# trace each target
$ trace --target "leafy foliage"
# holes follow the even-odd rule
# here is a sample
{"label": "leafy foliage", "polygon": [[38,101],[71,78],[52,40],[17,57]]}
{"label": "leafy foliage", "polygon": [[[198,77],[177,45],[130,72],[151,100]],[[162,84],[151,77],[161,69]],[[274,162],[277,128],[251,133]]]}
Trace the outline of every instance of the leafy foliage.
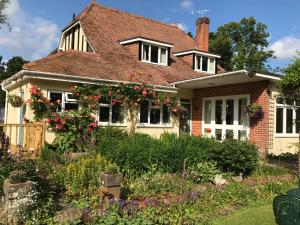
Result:
{"label": "leafy foliage", "polygon": [[5,24],[8,25],[7,18],[8,17],[4,14],[4,10],[7,8],[10,1],[11,0],[1,0],[0,3],[0,27],[1,29],[1,25]]}
{"label": "leafy foliage", "polygon": [[268,28],[265,24],[256,22],[255,18],[251,17],[247,18],[243,18],[240,22],[231,22],[224,25],[218,28],[217,32],[211,34],[210,45],[210,51],[217,53],[222,55],[223,59],[221,59],[220,64],[224,68],[229,71],[232,70],[247,69],[253,71],[266,70],[267,68],[266,64],[268,59],[273,58],[273,51],[267,50],[265,49],[269,46],[268,39],[270,35],[266,30]]}
{"label": "leafy foliage", "polygon": [[188,175],[194,182],[199,183],[203,183],[212,182],[215,176],[216,175],[220,173],[220,171],[217,167],[217,164],[214,162],[202,162],[188,168]]}

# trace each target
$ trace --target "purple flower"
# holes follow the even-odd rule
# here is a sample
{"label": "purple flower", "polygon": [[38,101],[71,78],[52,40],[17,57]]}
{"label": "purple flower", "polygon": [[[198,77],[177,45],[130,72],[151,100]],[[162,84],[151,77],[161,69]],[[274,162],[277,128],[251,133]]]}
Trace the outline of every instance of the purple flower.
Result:
{"label": "purple flower", "polygon": [[122,199],[119,200],[119,206],[122,208],[120,209],[124,209],[126,205],[126,201]]}
{"label": "purple flower", "polygon": [[196,192],[192,192],[190,196],[190,197],[192,200],[196,200],[198,197],[198,193]]}
{"label": "purple flower", "polygon": [[131,203],[132,206],[135,207],[139,206],[139,202],[135,200],[134,199]]}

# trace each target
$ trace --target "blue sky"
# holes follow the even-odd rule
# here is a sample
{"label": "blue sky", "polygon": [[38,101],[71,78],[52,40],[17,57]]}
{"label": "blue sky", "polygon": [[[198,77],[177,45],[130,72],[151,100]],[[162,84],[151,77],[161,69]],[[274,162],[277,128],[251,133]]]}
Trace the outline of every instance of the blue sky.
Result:
{"label": "blue sky", "polygon": [[[300,50],[300,0],[294,0],[202,0],[98,0],[98,3],[115,8],[161,21],[169,24],[176,23],[186,31],[195,32],[195,21],[198,17],[191,14],[191,10],[196,10],[209,9],[210,11],[207,15],[211,20],[210,31],[215,31],[219,26],[232,21],[239,21],[244,17],[254,16],[259,22],[263,22],[268,26],[268,30],[271,34],[270,43],[271,48],[276,51],[278,58],[269,62],[273,67],[286,65],[295,54],[296,50]],[[7,59],[14,55],[20,55],[29,60],[36,59],[44,56],[57,46],[58,41],[61,28],[70,22],[73,13],[77,14],[92,1],[90,0],[11,0],[11,4],[7,11],[12,27],[12,32],[8,32],[6,28],[0,29],[0,55]]]}

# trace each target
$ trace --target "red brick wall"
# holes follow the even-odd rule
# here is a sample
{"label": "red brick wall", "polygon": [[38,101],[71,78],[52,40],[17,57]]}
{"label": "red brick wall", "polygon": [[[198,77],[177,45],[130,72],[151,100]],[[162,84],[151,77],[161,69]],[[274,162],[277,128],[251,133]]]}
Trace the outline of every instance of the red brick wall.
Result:
{"label": "red brick wall", "polygon": [[190,55],[179,56],[180,58],[191,65],[192,68],[193,65],[193,61],[194,57],[193,59],[193,54],[188,54]]}
{"label": "red brick wall", "polygon": [[212,97],[232,95],[241,95],[250,94],[250,99],[251,103],[258,103],[262,105],[264,114],[263,118],[255,123],[252,119],[250,122],[250,142],[257,144],[262,154],[264,154],[269,148],[269,122],[269,99],[270,97],[267,90],[268,86],[268,81],[263,81],[261,82],[256,82],[240,84],[222,86],[210,88],[206,88],[194,90],[193,108],[192,131],[193,135],[198,136],[202,134],[202,99],[205,97]]}

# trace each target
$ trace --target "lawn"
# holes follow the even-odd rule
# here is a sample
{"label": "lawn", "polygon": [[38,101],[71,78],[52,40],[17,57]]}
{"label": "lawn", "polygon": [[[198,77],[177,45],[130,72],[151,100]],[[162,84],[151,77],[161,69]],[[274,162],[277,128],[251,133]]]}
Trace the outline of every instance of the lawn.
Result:
{"label": "lawn", "polygon": [[268,225],[276,225],[276,224],[273,212],[273,211],[271,203],[270,205],[266,205],[253,208],[254,207],[241,210],[229,216],[224,218],[216,223],[214,224],[217,225]]}

